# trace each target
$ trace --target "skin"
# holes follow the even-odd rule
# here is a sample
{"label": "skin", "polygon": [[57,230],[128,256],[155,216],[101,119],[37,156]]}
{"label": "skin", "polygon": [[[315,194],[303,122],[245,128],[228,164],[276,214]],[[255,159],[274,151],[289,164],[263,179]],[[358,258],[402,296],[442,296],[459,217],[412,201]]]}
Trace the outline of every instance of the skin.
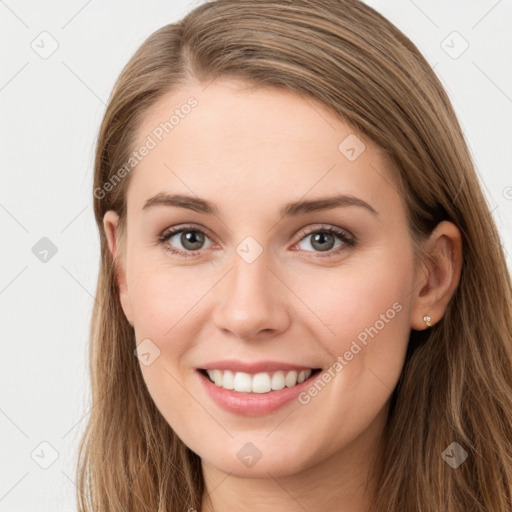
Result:
{"label": "skin", "polygon": [[[137,344],[148,337],[161,353],[150,365],[140,365],[146,385],[159,410],[184,443],[201,457],[206,487],[202,511],[244,510],[273,511],[319,510],[360,512],[366,509],[380,471],[379,449],[391,394],[399,379],[411,329],[425,329],[424,314],[429,314],[433,324],[440,320],[458,284],[462,262],[461,233],[451,222],[441,222],[426,243],[426,249],[437,259],[435,264],[416,265],[406,223],[406,210],[385,157],[372,142],[357,134],[367,148],[352,162],[338,150],[339,143],[355,131],[320,104],[285,90],[252,88],[231,79],[218,79],[209,85],[197,84],[167,94],[148,112],[138,131],[136,147],[173,111],[193,95],[199,103],[134,169],[127,193],[127,236],[124,251],[116,239],[118,216],[109,210],[103,220],[112,256],[118,259],[120,298],[125,315],[134,328]],[[206,395],[195,368],[218,359],[274,360],[327,369],[348,350],[358,334],[372,325],[397,302],[403,307],[307,405],[293,401],[270,415],[247,417],[223,411]],[[301,199],[312,200],[336,193],[351,194],[369,203],[379,215],[357,206],[347,206],[280,219],[279,210],[284,204]],[[167,228],[188,222],[207,231],[197,256],[183,257],[165,251],[157,236]],[[218,215],[209,215],[173,206],[158,206],[142,211],[144,203],[159,192],[178,193],[206,199],[217,205]],[[352,249],[334,235],[324,252],[313,243],[314,233],[331,226],[342,228],[358,240]],[[251,264],[238,255],[236,247],[250,235],[264,250]],[[263,455],[255,465],[247,468],[236,455],[250,441]],[[191,250],[177,234],[165,243],[183,251]],[[313,234],[297,236],[302,228],[312,229]]]}

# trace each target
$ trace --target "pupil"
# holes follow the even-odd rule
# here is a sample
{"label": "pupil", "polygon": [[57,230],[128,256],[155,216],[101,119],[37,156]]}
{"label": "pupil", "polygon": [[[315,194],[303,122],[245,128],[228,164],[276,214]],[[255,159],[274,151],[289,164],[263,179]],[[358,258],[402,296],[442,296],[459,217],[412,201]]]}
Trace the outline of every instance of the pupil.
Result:
{"label": "pupil", "polygon": [[[328,233],[316,233],[318,234],[314,235],[312,245],[322,251],[328,250],[332,247],[332,243],[327,247],[326,248],[325,240],[330,238],[333,243],[334,239],[333,235],[332,235]],[[320,245],[317,247],[314,245],[318,243],[316,242],[320,242]]]}
{"label": "pupil", "polygon": [[187,247],[186,243],[187,244],[192,244],[193,247],[189,247],[189,249],[194,250],[198,249],[201,245],[203,241],[202,240],[202,234],[201,236],[198,232],[192,231],[188,231],[190,232],[184,232],[182,235],[182,241],[181,241],[184,247]]}

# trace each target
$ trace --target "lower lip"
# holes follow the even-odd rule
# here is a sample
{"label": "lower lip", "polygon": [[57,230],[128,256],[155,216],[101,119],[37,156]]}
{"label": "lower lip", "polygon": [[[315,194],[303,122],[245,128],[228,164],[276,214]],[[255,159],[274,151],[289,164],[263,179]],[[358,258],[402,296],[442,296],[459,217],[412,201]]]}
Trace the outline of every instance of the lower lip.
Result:
{"label": "lower lip", "polygon": [[214,384],[211,380],[202,373],[198,371],[201,380],[208,394],[216,404],[225,410],[239,415],[250,416],[257,416],[269,414],[277,410],[298,397],[299,394],[310,386],[312,382],[320,373],[315,373],[303,382],[291,387],[265,393],[257,393],[237,392],[233,390],[227,390]]}

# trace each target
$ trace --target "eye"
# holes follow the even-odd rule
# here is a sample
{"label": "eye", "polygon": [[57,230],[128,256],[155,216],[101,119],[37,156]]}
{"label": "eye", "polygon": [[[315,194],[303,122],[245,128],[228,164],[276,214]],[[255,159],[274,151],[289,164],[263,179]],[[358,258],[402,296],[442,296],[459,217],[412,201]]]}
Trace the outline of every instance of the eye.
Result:
{"label": "eye", "polygon": [[[328,253],[327,256],[354,247],[356,242],[354,237],[344,230],[330,226],[325,227],[323,226],[320,228],[313,229],[309,228],[299,233],[302,237],[299,244],[309,238],[310,240],[307,245],[313,248],[313,251],[303,249],[307,252],[321,252]],[[335,247],[337,237],[341,242],[339,245]]]}
{"label": "eye", "polygon": [[[193,256],[197,254],[201,250],[205,240],[208,237],[204,231],[194,226],[181,226],[179,227],[175,227],[165,230],[159,237],[159,241],[164,247],[164,249],[174,254],[177,254],[184,257]],[[182,248],[176,248],[175,243],[181,244]],[[170,243],[175,237],[176,239],[171,245]]]}
{"label": "eye", "polygon": [[[309,245],[314,250],[302,249],[308,252],[328,253],[324,255],[318,254],[319,257],[331,256],[345,250],[348,250],[356,245],[356,239],[349,233],[341,229],[330,226],[322,226],[315,229],[308,228],[303,230],[298,234],[301,238],[297,245],[299,245],[309,237],[311,237]],[[168,251],[181,257],[188,257],[198,255],[204,247],[205,240],[209,238],[205,231],[193,225],[172,227],[166,230],[158,237],[158,242]],[[335,247],[336,242],[336,238],[342,242]],[[181,248],[176,246],[176,244],[181,245]]]}

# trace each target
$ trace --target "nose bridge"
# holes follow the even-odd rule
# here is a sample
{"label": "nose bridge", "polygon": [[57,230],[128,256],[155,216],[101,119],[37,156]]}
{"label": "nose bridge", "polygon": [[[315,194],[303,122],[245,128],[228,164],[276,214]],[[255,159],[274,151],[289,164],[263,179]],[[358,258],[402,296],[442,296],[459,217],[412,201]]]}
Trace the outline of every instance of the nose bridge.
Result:
{"label": "nose bridge", "polygon": [[218,328],[226,329],[239,336],[249,338],[256,335],[263,330],[279,330],[284,328],[288,318],[285,305],[282,300],[283,294],[277,288],[283,285],[270,269],[271,263],[269,256],[270,252],[265,249],[249,236],[236,247],[232,262],[232,269],[224,280],[224,284],[220,289],[221,298],[218,302],[214,315],[214,320]]}

